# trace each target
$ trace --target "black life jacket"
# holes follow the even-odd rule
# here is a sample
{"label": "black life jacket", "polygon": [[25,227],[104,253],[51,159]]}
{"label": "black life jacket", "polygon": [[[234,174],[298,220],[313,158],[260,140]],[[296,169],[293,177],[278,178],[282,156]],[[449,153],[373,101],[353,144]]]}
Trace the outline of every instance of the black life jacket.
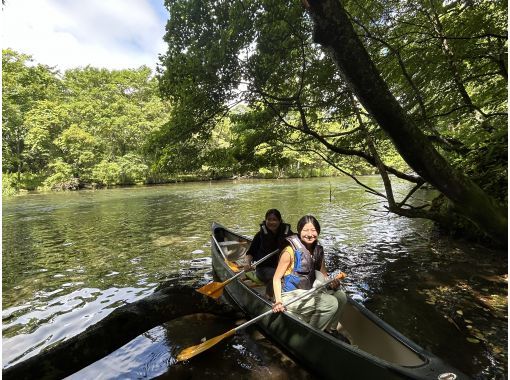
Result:
{"label": "black life jacket", "polygon": [[[257,250],[256,256],[258,260],[259,259],[276,250],[281,250],[285,247],[287,243],[285,239],[291,232],[291,228],[289,224],[284,223],[280,224],[278,230],[274,233],[268,229],[263,221],[260,225],[260,244]],[[267,266],[276,268],[278,261],[278,254],[275,254],[270,258],[260,264],[260,267],[263,267]]]}

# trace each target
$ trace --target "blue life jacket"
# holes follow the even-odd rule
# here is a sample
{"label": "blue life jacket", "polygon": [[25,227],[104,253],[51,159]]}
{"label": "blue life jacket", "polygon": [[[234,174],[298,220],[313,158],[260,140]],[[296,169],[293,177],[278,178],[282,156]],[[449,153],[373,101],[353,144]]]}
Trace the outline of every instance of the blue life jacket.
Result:
{"label": "blue life jacket", "polygon": [[286,238],[294,250],[294,265],[291,273],[282,277],[282,290],[285,292],[291,291],[297,289],[303,289],[307,290],[311,288],[315,279],[315,270],[320,270],[324,255],[323,247],[319,244],[315,244],[313,256],[303,244],[297,235],[293,235]]}

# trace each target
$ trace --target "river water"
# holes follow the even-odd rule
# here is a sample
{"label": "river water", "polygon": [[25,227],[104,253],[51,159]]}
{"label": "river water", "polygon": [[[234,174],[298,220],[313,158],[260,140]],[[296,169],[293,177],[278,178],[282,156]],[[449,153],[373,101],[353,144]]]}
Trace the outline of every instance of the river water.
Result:
{"label": "river water", "polygon": [[[348,274],[345,286],[347,292],[415,342],[476,379],[506,379],[507,357],[507,254],[439,236],[430,222],[396,217],[385,212],[383,203],[345,177],[300,180],[251,180],[176,184],[160,186],[28,195],[3,199],[2,234],[2,359],[4,368],[23,360],[82,331],[103,318],[117,307],[151,294],[159,282],[171,279],[184,282],[194,279],[211,280],[210,225],[214,220],[247,236],[255,234],[267,208],[278,208],[294,230],[298,219],[305,214],[314,214],[321,223],[321,241],[325,248],[327,264],[331,271],[342,270]],[[224,332],[232,324],[207,316],[192,316],[156,327],[103,360],[72,376],[78,378],[224,377],[314,378],[311,374],[287,357],[255,331],[237,336],[219,348],[185,364],[173,365],[171,342],[194,342],[206,329],[208,336]],[[382,185],[377,177],[366,177],[363,181],[382,192]],[[417,195],[416,204],[434,194],[425,190]],[[405,195],[405,184],[395,183],[395,194]]]}

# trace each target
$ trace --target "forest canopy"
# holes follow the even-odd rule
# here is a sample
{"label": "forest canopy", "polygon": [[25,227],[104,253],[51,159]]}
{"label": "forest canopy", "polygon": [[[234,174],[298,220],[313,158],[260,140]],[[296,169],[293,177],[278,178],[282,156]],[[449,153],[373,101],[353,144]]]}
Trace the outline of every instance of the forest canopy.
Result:
{"label": "forest canopy", "polygon": [[[252,133],[235,127],[236,114],[242,115],[247,108],[240,106],[230,117],[216,124],[209,137],[184,145],[188,155],[181,156],[182,152],[166,144],[165,125],[169,122],[172,102],[161,99],[156,75],[147,67],[113,71],[91,67],[71,69],[61,73],[43,64],[35,64],[30,56],[5,48],[2,52],[3,97],[2,110],[2,149],[3,195],[14,194],[20,191],[52,189],[56,190],[119,185],[164,183],[177,181],[230,178],[243,176],[274,177],[320,176],[336,174],[327,164],[313,159],[310,154],[298,154],[290,150],[283,150],[274,155],[275,148],[267,144],[252,142],[248,149],[238,143],[254,139]],[[370,173],[369,167],[353,164],[353,170],[359,173]]]}

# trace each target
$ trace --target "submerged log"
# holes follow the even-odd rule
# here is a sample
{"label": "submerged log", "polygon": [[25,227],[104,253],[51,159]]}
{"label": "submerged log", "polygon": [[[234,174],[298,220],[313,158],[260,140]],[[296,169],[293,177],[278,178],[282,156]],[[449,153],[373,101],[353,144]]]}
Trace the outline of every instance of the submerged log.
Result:
{"label": "submerged log", "polygon": [[230,306],[224,303],[219,303],[195,291],[195,287],[167,283],[162,285],[151,295],[135,302],[121,306],[99,322],[89,327],[83,332],[37,355],[3,370],[2,375],[5,380],[13,379],[60,379],[70,375],[109,354],[144,332],[169,320],[191,314],[204,312],[235,317],[239,316],[238,312]]}

